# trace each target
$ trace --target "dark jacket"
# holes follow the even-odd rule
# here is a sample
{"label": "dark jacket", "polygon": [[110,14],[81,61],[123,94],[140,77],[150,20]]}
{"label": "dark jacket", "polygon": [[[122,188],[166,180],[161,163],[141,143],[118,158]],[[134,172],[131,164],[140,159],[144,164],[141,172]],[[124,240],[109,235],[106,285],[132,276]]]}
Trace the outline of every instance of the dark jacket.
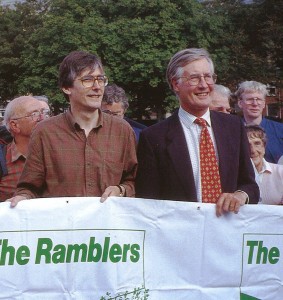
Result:
{"label": "dark jacket", "polygon": [[[172,116],[165,120],[146,129],[141,133],[138,148],[138,169],[136,181],[136,197],[188,201],[197,201],[197,196],[191,162],[183,129],[178,116],[178,112],[175,112]],[[259,198],[259,189],[254,178],[254,173],[249,154],[249,146],[244,126],[239,117],[211,111],[211,122],[216,142],[219,159],[219,168],[222,190],[222,192],[232,193],[238,190],[244,191],[249,195],[250,203],[257,203]]]}

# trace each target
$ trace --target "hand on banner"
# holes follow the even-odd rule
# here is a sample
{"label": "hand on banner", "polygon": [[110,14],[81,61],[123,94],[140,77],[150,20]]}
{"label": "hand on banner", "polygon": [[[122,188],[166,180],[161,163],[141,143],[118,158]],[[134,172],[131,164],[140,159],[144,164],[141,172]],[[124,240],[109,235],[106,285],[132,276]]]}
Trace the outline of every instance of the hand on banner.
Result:
{"label": "hand on banner", "polygon": [[125,187],[122,185],[118,185],[114,186],[111,186],[107,187],[101,197],[100,202],[103,203],[108,197],[113,196],[123,197],[125,194]]}
{"label": "hand on banner", "polygon": [[11,202],[10,205],[11,208],[14,208],[18,203],[19,202],[23,200],[28,200],[29,198],[28,196],[20,195],[16,196],[15,196],[6,200],[6,202]]}
{"label": "hand on banner", "polygon": [[244,205],[246,203],[247,199],[247,194],[241,191],[237,191],[233,193],[223,193],[220,195],[218,200],[216,204],[216,214],[219,218],[224,212],[234,212],[236,215],[239,211],[240,207]]}

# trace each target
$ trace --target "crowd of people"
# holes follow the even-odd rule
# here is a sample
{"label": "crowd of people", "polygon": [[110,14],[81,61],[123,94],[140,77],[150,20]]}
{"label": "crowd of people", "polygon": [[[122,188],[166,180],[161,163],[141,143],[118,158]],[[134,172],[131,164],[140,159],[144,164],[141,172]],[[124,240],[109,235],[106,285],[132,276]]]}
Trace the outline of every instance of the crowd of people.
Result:
{"label": "crowd of people", "polygon": [[125,116],[129,103],[126,93],[122,88],[114,84],[109,85],[101,60],[94,54],[82,51],[74,51],[67,55],[62,62],[59,69],[59,86],[69,104],[69,110],[59,115],[51,117],[47,97],[37,96],[21,96],[10,101],[5,110],[4,125],[0,127],[0,201],[9,201],[11,207],[15,207],[19,201],[35,198],[90,196],[100,197],[102,202],[110,196],[129,197],[210,203],[216,203],[216,216],[231,212],[238,213],[241,206],[248,204],[283,204],[283,165],[279,165],[283,158],[283,124],[263,117],[263,113],[266,103],[267,90],[264,84],[254,81],[241,82],[234,94],[237,99],[238,106],[242,111],[242,116],[237,115],[231,105],[231,91],[225,86],[216,84],[217,77],[214,71],[214,65],[209,53],[205,49],[189,48],[180,51],[173,55],[167,67],[166,76],[170,88],[179,102],[179,108],[167,119],[148,127],[130,119]]}

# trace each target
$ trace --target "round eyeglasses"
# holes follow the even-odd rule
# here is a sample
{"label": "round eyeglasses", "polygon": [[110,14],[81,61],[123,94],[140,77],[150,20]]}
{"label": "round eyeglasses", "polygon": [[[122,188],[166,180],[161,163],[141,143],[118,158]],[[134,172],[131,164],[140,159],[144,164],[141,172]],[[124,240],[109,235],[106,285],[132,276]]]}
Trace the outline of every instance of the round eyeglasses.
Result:
{"label": "round eyeglasses", "polygon": [[104,87],[102,86],[107,86],[108,82],[108,80],[107,76],[103,75],[100,75],[96,76],[87,76],[80,78],[77,79],[80,80],[82,84],[85,88],[92,88],[95,84],[97,82],[99,86]]}
{"label": "round eyeglasses", "polygon": [[181,78],[182,78],[184,83],[188,84],[192,86],[196,86],[199,85],[202,77],[208,85],[214,84],[216,82],[217,76],[216,74],[201,74],[203,75],[198,74],[194,74],[194,75],[178,77]]}

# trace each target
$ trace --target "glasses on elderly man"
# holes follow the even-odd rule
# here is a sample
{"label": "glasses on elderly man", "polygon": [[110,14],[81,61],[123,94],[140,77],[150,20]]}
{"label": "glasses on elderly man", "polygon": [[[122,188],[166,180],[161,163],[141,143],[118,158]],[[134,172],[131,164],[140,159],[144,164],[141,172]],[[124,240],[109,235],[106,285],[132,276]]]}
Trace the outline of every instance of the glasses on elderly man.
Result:
{"label": "glasses on elderly man", "polygon": [[103,112],[114,116],[123,116],[124,112],[120,110],[118,111],[112,111],[108,109],[104,109],[106,110],[102,110]]}
{"label": "glasses on elderly man", "polygon": [[265,99],[260,98],[256,97],[251,97],[253,98],[248,98],[243,100],[248,104],[252,104],[256,101],[257,104],[261,104],[265,102]]}
{"label": "glasses on elderly man", "polygon": [[89,88],[93,87],[96,82],[100,85],[98,86],[104,87],[102,86],[107,86],[108,82],[108,80],[107,76],[103,75],[94,76],[88,75],[90,76],[85,76],[81,78],[78,78],[78,80],[80,80],[82,84],[85,88]]}
{"label": "glasses on elderly man", "polygon": [[202,77],[204,79],[206,83],[210,85],[215,83],[217,78],[217,75],[215,74],[194,74],[194,75],[178,77],[181,78],[182,78],[184,83],[186,83],[192,86],[197,86],[200,82]]}
{"label": "glasses on elderly man", "polygon": [[10,120],[17,120],[25,118],[30,118],[34,121],[38,121],[40,118],[42,114],[46,119],[47,117],[47,113],[49,118],[50,114],[50,111],[47,109],[43,109],[45,110],[37,111],[36,111],[32,113],[21,117],[13,118]]}

